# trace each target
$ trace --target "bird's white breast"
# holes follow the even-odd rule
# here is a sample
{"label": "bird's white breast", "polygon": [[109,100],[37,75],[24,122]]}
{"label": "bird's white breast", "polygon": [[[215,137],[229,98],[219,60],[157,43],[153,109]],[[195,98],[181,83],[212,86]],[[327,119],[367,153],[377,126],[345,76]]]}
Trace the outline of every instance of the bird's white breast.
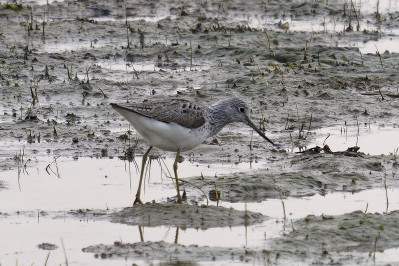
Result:
{"label": "bird's white breast", "polygon": [[199,145],[206,139],[206,134],[200,134],[198,129],[191,130],[193,129],[183,127],[175,123],[167,123],[143,116],[139,114],[119,108],[116,110],[129,121],[140,135],[151,145],[167,151],[175,151],[179,150],[184,151],[190,150]]}

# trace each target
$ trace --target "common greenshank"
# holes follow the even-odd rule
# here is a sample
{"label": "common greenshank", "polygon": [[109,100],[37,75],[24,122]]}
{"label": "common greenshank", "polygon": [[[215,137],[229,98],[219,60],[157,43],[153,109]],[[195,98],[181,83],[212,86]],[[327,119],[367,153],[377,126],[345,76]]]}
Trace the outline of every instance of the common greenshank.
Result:
{"label": "common greenshank", "polygon": [[180,99],[176,99],[161,101],[148,101],[141,103],[111,103],[111,106],[130,122],[143,139],[148,142],[150,146],[143,156],[139,184],[134,204],[141,203],[140,195],[143,178],[143,174],[148,155],[153,146],[163,150],[177,152],[173,166],[175,177],[177,193],[177,202],[181,204],[182,200],[180,193],[179,182],[177,172],[177,165],[180,153],[186,151],[193,149],[202,143],[208,138],[216,134],[225,126],[230,123],[237,122],[243,122],[252,128],[262,137],[270,143],[275,144],[260,130],[256,126],[249,117],[249,108],[243,101],[237,98],[228,98],[220,101],[210,106],[204,106],[196,102]]}

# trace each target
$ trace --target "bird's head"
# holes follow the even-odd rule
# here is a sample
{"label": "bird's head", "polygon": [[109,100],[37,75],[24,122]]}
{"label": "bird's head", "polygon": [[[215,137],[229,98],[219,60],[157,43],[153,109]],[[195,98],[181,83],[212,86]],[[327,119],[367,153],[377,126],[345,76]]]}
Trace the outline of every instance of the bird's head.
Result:
{"label": "bird's head", "polygon": [[259,135],[272,144],[275,145],[270,139],[266,137],[264,133],[253,123],[249,116],[250,110],[246,103],[243,101],[237,98],[231,98],[226,100],[224,104],[226,108],[224,111],[227,113],[230,118],[230,122],[242,122],[246,124],[255,130]]}

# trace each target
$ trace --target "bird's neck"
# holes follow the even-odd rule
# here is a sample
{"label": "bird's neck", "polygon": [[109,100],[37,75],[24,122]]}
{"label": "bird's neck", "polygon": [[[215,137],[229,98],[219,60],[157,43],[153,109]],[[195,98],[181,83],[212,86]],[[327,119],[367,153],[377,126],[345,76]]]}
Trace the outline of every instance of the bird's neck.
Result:
{"label": "bird's neck", "polygon": [[209,123],[211,124],[210,131],[208,135],[208,137],[210,137],[220,132],[223,127],[231,122],[227,111],[226,110],[226,105],[218,103],[215,104],[209,107],[210,109]]}

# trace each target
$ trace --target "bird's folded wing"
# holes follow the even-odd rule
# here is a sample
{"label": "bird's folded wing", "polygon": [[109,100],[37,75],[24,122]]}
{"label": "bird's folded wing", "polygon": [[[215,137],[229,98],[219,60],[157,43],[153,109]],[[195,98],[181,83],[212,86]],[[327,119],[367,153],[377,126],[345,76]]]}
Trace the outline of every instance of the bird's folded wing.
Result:
{"label": "bird's folded wing", "polygon": [[164,122],[169,123],[173,122],[187,128],[197,128],[201,126],[205,123],[204,110],[206,108],[201,105],[196,104],[186,100],[176,99],[176,100],[157,102],[130,103],[122,104],[117,104],[118,107],[134,112],[138,113],[138,114]]}

